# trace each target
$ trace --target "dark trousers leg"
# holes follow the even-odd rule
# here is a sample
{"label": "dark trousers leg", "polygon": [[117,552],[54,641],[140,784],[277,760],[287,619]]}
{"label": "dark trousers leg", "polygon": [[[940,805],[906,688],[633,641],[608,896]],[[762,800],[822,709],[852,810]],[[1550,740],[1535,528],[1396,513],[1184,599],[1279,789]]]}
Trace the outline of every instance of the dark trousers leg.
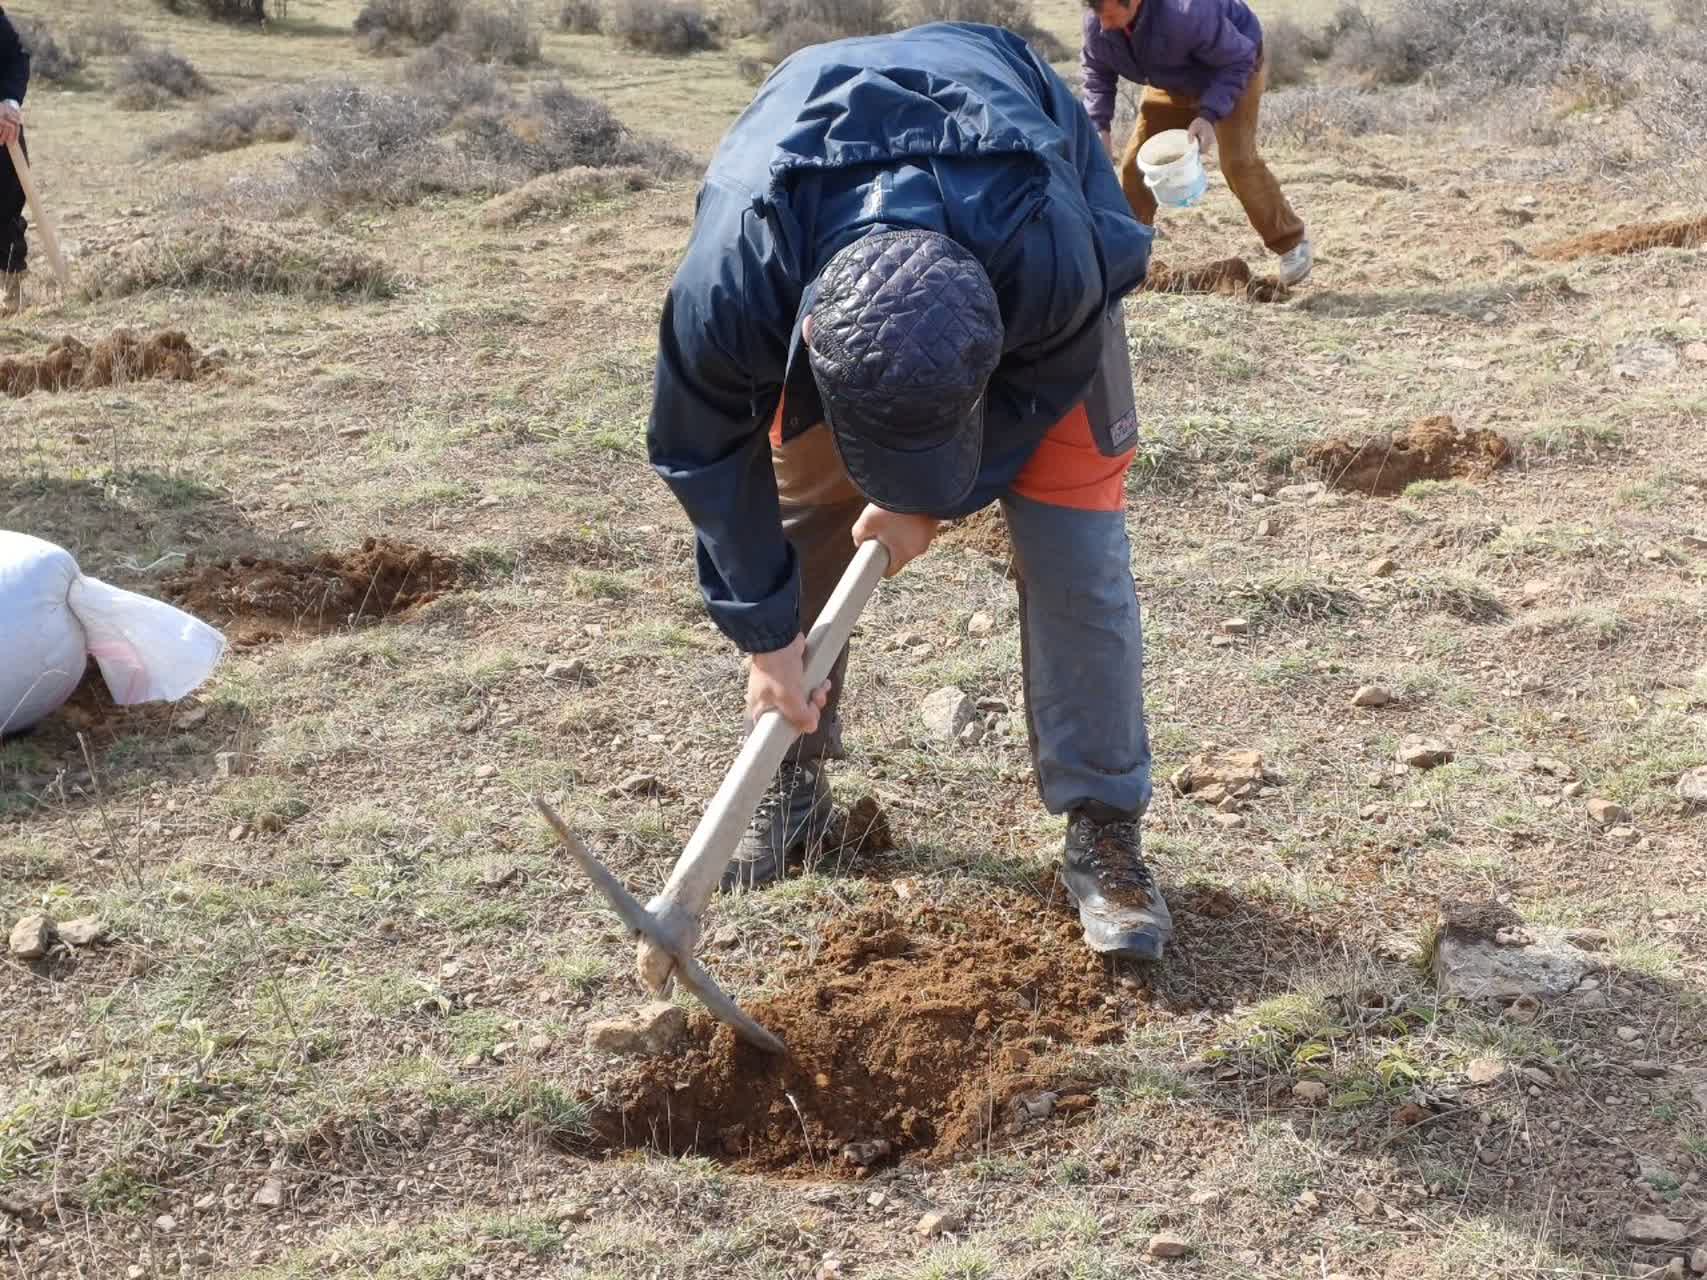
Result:
{"label": "dark trousers leg", "polygon": [[[9,157],[0,154],[0,273],[24,272],[27,264],[27,248],[25,240],[26,221],[24,216],[25,196]],[[20,144],[27,157],[27,147],[20,138]]]}

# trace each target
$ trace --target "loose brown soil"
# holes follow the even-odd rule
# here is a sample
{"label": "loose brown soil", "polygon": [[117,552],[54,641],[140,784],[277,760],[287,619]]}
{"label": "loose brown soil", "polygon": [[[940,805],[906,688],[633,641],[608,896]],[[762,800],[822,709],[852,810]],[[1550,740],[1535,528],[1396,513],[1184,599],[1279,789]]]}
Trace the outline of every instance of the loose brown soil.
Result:
{"label": "loose brown soil", "polygon": [[128,329],[119,328],[90,347],[68,334],[55,342],[40,357],[8,357],[0,360],[0,393],[19,398],[37,391],[60,391],[96,388],[155,378],[183,381],[195,381],[207,368],[207,363],[182,331],[160,330],[144,340]]}
{"label": "loose brown soil", "polygon": [[1141,288],[1144,292],[1215,294],[1233,297],[1244,297],[1253,302],[1279,302],[1289,296],[1289,291],[1274,277],[1253,277],[1249,266],[1242,258],[1232,257],[1174,270],[1160,261],[1152,261],[1145,281]]}
{"label": "loose brown soil", "polygon": [[617,1088],[619,1102],[595,1117],[600,1136],[613,1147],[657,1147],[677,1153],[701,1152],[753,1171],[857,1175],[862,1166],[841,1153],[847,1143],[888,1143],[887,1158],[942,1161],[1017,1132],[1014,1099],[1048,1089],[1056,1092],[1055,1114],[1070,1114],[1091,1106],[1089,1088],[1069,1064],[1069,1049],[1118,1039],[1134,1015],[1118,1008],[1119,988],[1103,962],[1083,947],[1077,921],[1032,892],[994,891],[979,906],[867,906],[830,924],[812,961],[787,977],[781,995],[749,1005],[750,1013],[785,1040],[789,1055],[781,1060],[739,1042],[728,1028],[703,1016],[695,1018],[686,1047],[667,1059],[648,1060]]}
{"label": "loose brown soil", "polygon": [[1588,233],[1544,244],[1535,250],[1535,258],[1556,261],[1568,261],[1593,256],[1617,256],[1638,253],[1661,248],[1690,248],[1707,243],[1707,216],[1666,222],[1627,224],[1611,229]]}
{"label": "loose brown soil", "polygon": [[356,551],[340,555],[324,553],[303,562],[247,557],[199,566],[193,564],[161,584],[164,595],[181,607],[229,630],[235,645],[250,646],[276,640],[289,633],[322,631],[401,614],[459,586],[463,570],[456,561],[412,544],[370,538]]}
{"label": "loose brown soil", "polygon": [[1486,477],[1513,458],[1510,442],[1496,431],[1477,429],[1462,432],[1448,415],[1434,415],[1420,420],[1400,433],[1371,436],[1359,442],[1339,438],[1312,446],[1304,456],[1304,465],[1335,489],[1391,497],[1415,481]]}

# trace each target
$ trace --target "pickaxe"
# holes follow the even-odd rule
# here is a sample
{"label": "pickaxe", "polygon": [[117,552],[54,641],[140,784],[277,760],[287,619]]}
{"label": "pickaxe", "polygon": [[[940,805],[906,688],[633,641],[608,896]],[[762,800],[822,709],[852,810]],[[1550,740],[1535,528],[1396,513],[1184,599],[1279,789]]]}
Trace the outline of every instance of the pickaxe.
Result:
{"label": "pickaxe", "polygon": [[28,162],[18,141],[14,140],[7,143],[7,150],[54,271],[55,276],[62,288],[69,288],[69,274],[60,250],[53,224],[39,198]]}
{"label": "pickaxe", "polygon": [[[592,855],[541,796],[533,799],[573,859],[603,894],[624,923],[639,935],[637,966],[642,982],[654,993],[665,994],[675,977],[746,1041],[773,1054],[786,1052],[781,1041],[726,995],[692,955],[700,935],[700,919],[764,793],[799,734],[777,711],[768,711],[758,719],[659,894],[644,906]],[[874,539],[863,542],[806,638],[805,685],[811,690],[826,680],[861,611],[890,564],[888,550]]]}

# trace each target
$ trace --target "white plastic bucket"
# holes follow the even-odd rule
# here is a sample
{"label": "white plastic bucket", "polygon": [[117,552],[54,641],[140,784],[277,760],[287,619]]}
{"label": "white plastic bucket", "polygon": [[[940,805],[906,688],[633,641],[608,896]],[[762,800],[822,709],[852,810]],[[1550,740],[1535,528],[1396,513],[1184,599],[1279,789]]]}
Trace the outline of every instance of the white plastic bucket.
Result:
{"label": "white plastic bucket", "polygon": [[1201,199],[1207,188],[1207,175],[1202,165],[1197,142],[1183,129],[1163,131],[1147,139],[1137,152],[1137,164],[1145,182],[1161,205],[1179,208],[1189,207]]}

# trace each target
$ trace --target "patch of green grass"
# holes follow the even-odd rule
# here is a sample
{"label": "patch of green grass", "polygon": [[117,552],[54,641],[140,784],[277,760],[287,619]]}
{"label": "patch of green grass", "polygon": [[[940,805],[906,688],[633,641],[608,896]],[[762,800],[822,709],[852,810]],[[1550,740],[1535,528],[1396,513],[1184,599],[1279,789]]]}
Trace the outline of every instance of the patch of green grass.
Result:
{"label": "patch of green grass", "polygon": [[1295,575],[1289,575],[1248,582],[1234,586],[1232,596],[1243,603],[1247,613],[1260,618],[1282,618],[1307,622],[1350,617],[1362,609],[1362,601],[1354,592],[1329,583]]}
{"label": "patch of green grass", "polygon": [[560,984],[570,995],[578,997],[588,995],[607,981],[614,969],[608,954],[590,949],[580,949],[567,954],[552,955],[544,964],[544,975]]}
{"label": "patch of green grass", "polygon": [[1403,489],[1403,498],[1410,501],[1425,502],[1438,498],[1472,496],[1477,492],[1474,487],[1461,480],[1438,480],[1426,479],[1412,482]]}
{"label": "patch of green grass", "polygon": [[546,1081],[530,1078],[507,1083],[487,1095],[478,1107],[478,1113],[483,1117],[518,1123],[539,1135],[554,1140],[567,1141],[587,1138],[592,1132],[587,1105],[557,1085]]}
{"label": "patch of green grass", "polygon": [[1554,458],[1592,456],[1620,449],[1624,443],[1624,432],[1617,426],[1610,423],[1588,420],[1563,420],[1546,424],[1523,436],[1522,446],[1525,453]]}
{"label": "patch of green grass", "polygon": [[299,792],[281,779],[265,776],[236,779],[219,794],[219,806],[229,818],[260,830],[277,829],[309,812],[309,805]]}
{"label": "patch of green grass", "polygon": [[901,1274],[908,1280],[991,1280],[998,1275],[996,1257],[988,1248],[969,1243],[939,1246],[919,1262],[913,1270]]}

